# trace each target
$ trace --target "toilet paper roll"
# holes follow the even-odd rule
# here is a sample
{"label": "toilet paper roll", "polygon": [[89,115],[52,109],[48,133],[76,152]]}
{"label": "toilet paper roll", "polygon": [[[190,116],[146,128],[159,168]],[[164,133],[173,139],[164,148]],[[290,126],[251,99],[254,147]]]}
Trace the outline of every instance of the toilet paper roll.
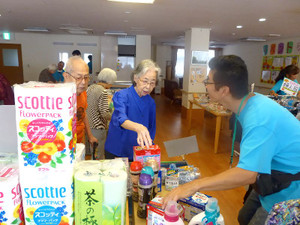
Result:
{"label": "toilet paper roll", "polygon": [[103,160],[102,163],[101,170],[104,171],[112,169],[118,170],[122,170],[126,171],[126,166],[122,159],[116,158],[118,159],[107,160]]}
{"label": "toilet paper roll", "polygon": [[101,181],[103,185],[103,201],[102,214],[103,222],[115,224],[119,224],[124,225],[125,223],[125,209],[126,203],[127,181],[127,173],[123,170],[110,169],[110,170],[105,171],[103,176],[101,177]]}
{"label": "toilet paper roll", "polygon": [[84,161],[85,159],[85,145],[81,143],[77,143],[76,146],[75,161],[75,163],[77,163],[81,161]]}
{"label": "toilet paper roll", "polygon": [[102,212],[103,189],[101,181],[101,177],[100,172],[97,168],[91,169],[90,168],[86,169],[81,168],[81,169],[75,172],[75,216],[76,214],[75,220],[75,224],[102,224],[101,212]]}

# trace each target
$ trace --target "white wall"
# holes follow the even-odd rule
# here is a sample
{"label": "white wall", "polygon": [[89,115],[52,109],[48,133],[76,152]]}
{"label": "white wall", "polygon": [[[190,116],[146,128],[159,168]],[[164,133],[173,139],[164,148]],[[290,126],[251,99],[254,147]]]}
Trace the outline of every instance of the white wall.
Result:
{"label": "white wall", "polygon": [[[50,64],[54,63],[57,64],[59,60],[58,52],[68,52],[71,57],[72,50],[76,49],[80,50],[82,54],[87,53],[93,53],[93,71],[99,71],[100,67],[100,38],[97,36],[90,36],[68,35],[37,34],[27,33],[15,33],[15,39],[10,41],[0,41],[0,43],[12,43],[21,44],[22,48],[23,69],[25,81],[37,80],[40,72]],[[66,42],[74,44],[72,45],[54,45],[53,42]],[[81,44],[85,45],[88,44],[92,44],[97,46],[78,46]]]}
{"label": "white wall", "polygon": [[149,35],[137,35],[136,38],[136,60],[135,62],[137,66],[142,60],[147,59],[151,59],[151,36]]}
{"label": "white wall", "polygon": [[[265,94],[269,93],[269,92],[273,85],[271,84],[261,83],[260,80],[262,63],[263,55],[263,46],[267,44],[268,45],[275,43],[276,44],[283,42],[285,45],[284,52],[286,52],[286,45],[289,40],[294,42],[293,52],[290,54],[283,54],[286,55],[300,55],[300,53],[297,49],[297,45],[300,41],[300,38],[291,38],[289,39],[279,39],[275,41],[271,41],[259,43],[242,43],[231,45],[226,46],[223,50],[223,55],[234,54],[240,56],[245,62],[247,66],[249,74],[249,84],[254,83],[256,86],[255,91]],[[298,81],[300,78],[298,76]],[[277,53],[277,48],[276,51]],[[298,64],[299,66],[299,61]]]}
{"label": "white wall", "polygon": [[162,79],[165,79],[166,77],[166,69],[167,61],[171,61],[171,46],[157,45],[156,48],[156,62],[161,69],[161,75],[163,76]]}

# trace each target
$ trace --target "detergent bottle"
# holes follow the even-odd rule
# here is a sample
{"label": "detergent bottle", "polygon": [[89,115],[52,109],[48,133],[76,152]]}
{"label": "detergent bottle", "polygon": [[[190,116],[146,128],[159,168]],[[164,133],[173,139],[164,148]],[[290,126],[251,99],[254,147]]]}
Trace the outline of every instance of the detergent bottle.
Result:
{"label": "detergent bottle", "polygon": [[204,211],[192,218],[192,219],[189,223],[189,225],[224,225],[224,219],[222,215],[220,214],[220,210],[218,204],[218,202],[216,198],[209,198],[206,206]]}
{"label": "detergent bottle", "polygon": [[165,223],[163,224],[168,225],[184,225],[184,223],[180,217],[179,216],[180,211],[177,207],[177,202],[173,201],[169,201],[165,209],[164,215]]}

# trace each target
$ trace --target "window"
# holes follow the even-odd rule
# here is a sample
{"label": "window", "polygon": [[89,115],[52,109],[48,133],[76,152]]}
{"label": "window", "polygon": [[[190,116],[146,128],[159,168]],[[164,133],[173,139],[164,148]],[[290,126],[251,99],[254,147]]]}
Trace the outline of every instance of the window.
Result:
{"label": "window", "polygon": [[66,64],[67,62],[69,57],[67,52],[60,52],[59,55],[59,61],[63,61],[66,66]]}
{"label": "window", "polygon": [[177,57],[175,69],[175,76],[180,78],[183,77],[184,73],[184,60],[185,50],[183,49],[178,49],[177,52]]}
{"label": "window", "polygon": [[[210,60],[214,57],[215,57],[215,50],[209,50],[208,59],[208,64]],[[207,66],[207,76],[208,74],[210,69],[208,65]]]}

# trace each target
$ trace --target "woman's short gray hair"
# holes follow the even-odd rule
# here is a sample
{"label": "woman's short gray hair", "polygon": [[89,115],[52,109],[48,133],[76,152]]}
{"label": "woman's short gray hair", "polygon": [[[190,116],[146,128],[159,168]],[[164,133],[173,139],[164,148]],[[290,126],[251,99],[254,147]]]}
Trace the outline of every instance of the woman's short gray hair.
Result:
{"label": "woman's short gray hair", "polygon": [[156,73],[156,80],[158,80],[158,75],[160,75],[161,71],[160,67],[153,61],[150,59],[145,59],[140,62],[132,73],[132,77],[131,77],[133,85],[136,86],[136,82],[134,80],[134,76],[138,76],[136,77],[138,78],[142,76],[148,72],[150,70],[154,70]]}
{"label": "woman's short gray hair", "polygon": [[47,65],[49,66],[47,67],[49,71],[56,71],[57,69],[57,65],[55,64],[49,64],[51,65]]}
{"label": "woman's short gray hair", "polygon": [[99,81],[104,83],[113,84],[117,79],[117,75],[115,71],[109,68],[105,68],[103,69],[102,69],[98,75],[98,79]]}

